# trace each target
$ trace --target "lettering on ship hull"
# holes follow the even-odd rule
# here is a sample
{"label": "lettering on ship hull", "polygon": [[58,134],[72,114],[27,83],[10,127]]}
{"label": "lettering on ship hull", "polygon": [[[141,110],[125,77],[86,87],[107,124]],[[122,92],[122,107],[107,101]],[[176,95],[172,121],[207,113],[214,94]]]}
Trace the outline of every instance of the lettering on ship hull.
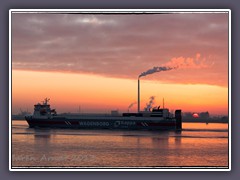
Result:
{"label": "lettering on ship hull", "polygon": [[108,127],[109,126],[109,122],[98,122],[84,121],[82,122],[81,120],[79,123],[80,126],[107,126]]}
{"label": "lettering on ship hull", "polygon": [[134,126],[137,124],[133,121],[115,121],[114,123],[114,127],[125,126]]}

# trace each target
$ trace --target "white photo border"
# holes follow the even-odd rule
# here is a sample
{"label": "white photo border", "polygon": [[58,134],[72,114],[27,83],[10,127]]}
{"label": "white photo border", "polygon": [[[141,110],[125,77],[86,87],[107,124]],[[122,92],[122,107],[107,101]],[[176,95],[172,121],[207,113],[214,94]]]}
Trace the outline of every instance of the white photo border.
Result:
{"label": "white photo border", "polygon": [[[229,9],[10,9],[9,12],[9,171],[231,171],[231,10]],[[11,17],[13,13],[53,13],[51,14],[60,13],[77,13],[88,14],[109,13],[113,13],[140,14],[144,13],[148,14],[159,13],[157,14],[166,13],[228,13],[228,75],[228,115],[229,119],[228,128],[228,168],[224,167],[190,167],[192,166],[181,167],[175,166],[177,167],[12,167],[12,118],[11,120],[12,112],[12,31],[11,27],[12,19]]]}

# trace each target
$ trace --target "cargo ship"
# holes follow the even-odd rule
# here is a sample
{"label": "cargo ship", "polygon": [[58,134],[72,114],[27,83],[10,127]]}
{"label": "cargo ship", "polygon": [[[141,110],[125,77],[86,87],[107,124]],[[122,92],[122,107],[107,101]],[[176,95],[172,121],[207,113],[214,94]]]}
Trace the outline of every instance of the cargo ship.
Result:
{"label": "cargo ship", "polygon": [[57,114],[56,109],[51,109],[48,98],[45,98],[42,103],[38,103],[34,105],[34,111],[32,115],[24,116],[30,128],[59,128],[82,129],[115,129],[138,130],[182,130],[182,119],[181,110],[176,110],[174,115],[169,112],[169,109],[162,107],[154,108],[150,111],[139,111],[136,113],[123,113],[120,115],[96,115],[92,114],[88,115],[80,114]]}

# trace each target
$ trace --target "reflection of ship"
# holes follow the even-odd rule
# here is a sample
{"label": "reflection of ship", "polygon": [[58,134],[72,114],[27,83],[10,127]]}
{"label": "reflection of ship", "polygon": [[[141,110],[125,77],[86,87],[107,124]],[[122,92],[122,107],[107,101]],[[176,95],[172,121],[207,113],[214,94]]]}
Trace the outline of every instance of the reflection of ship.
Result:
{"label": "reflection of ship", "polygon": [[63,128],[89,129],[134,129],[138,130],[142,129],[151,130],[157,130],[161,129],[164,130],[177,129],[181,129],[182,123],[181,110],[175,110],[175,118],[170,114],[168,109],[164,108],[162,109],[158,108],[151,111],[146,112],[130,113],[123,113],[122,116],[110,115],[69,115],[71,114],[65,115],[58,115],[55,110],[56,109],[51,109],[48,103],[49,99],[46,98],[43,103],[39,103],[34,106],[34,111],[33,115],[27,116],[25,117],[30,127],[34,128],[35,127]]}

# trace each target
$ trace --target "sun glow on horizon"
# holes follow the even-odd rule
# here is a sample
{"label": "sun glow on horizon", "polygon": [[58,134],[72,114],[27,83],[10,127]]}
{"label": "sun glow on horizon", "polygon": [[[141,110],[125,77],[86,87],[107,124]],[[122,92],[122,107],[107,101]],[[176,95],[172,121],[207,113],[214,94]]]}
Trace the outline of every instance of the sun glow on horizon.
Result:
{"label": "sun glow on horizon", "polygon": [[[42,101],[43,98],[48,97],[51,99],[50,103],[53,108],[56,108],[57,112],[77,112],[80,106],[82,112],[99,112],[108,113],[112,110],[118,110],[122,112],[126,112],[130,104],[137,101],[137,80],[124,79],[104,77],[103,76],[84,74],[77,74],[42,72],[12,70],[12,101],[13,113],[19,113],[20,108],[24,109],[28,108],[31,112],[34,104]],[[156,96],[154,106],[162,105],[162,99],[165,98],[165,106],[171,110],[177,109],[181,109],[184,111],[208,111],[213,114],[228,114],[228,88],[216,86],[198,84],[194,85],[184,84],[166,84],[159,82],[142,79],[140,83],[141,109],[143,109],[148,101],[150,96]],[[132,112],[136,112],[137,108],[136,104],[129,110]]]}

